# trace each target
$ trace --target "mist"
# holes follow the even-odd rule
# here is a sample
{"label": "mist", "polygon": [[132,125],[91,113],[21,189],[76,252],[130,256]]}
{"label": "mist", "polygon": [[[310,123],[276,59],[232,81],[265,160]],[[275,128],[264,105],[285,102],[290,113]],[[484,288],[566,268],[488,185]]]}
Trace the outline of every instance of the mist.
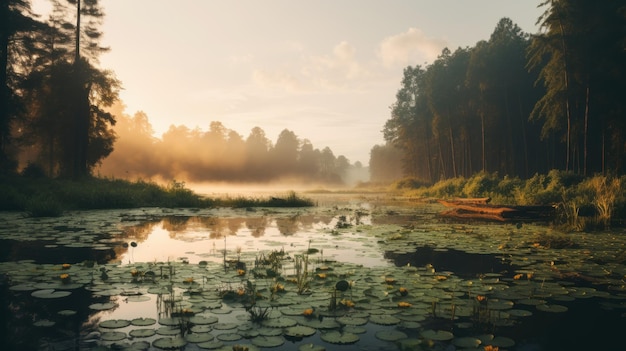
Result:
{"label": "mist", "polygon": [[287,184],[291,186],[298,185],[333,187],[351,186],[359,182],[369,181],[369,170],[358,162],[353,164],[344,156],[336,156],[328,146],[321,150],[313,146],[309,140],[300,138],[291,131],[286,129],[282,131],[274,143],[269,139],[261,127],[255,126],[246,137],[228,128],[218,121],[210,122],[206,131],[198,127],[192,129],[182,125],[172,125],[160,138],[156,137],[147,115],[140,111],[131,116],[124,113],[124,105],[118,104],[110,109],[117,121],[114,129],[117,136],[113,152],[101,163],[96,172],[101,176],[133,180],[140,179],[165,183],[175,181],[195,184],[252,183],[258,185]]}

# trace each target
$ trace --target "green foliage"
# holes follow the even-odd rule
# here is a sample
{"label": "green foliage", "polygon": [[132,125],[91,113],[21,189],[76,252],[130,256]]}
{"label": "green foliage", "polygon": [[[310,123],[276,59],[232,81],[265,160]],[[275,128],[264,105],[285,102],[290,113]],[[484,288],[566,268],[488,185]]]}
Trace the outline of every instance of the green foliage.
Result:
{"label": "green foliage", "polygon": [[430,183],[421,179],[419,179],[415,177],[405,177],[395,182],[391,185],[391,188],[396,190],[409,189],[416,189],[429,186],[431,185]]}
{"label": "green foliage", "polygon": [[221,199],[217,200],[216,205],[228,207],[242,208],[253,207],[291,207],[289,208],[298,207],[306,207],[315,206],[315,203],[311,199],[300,197],[293,191],[289,191],[284,197],[277,197],[273,196],[268,198],[253,198],[238,196],[240,197]]}

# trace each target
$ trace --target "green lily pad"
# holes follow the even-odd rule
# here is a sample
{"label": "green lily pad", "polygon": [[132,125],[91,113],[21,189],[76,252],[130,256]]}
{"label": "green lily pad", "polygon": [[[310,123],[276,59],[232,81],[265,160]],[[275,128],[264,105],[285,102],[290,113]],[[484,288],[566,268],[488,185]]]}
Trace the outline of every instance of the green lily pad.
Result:
{"label": "green lily pad", "polygon": [[55,325],[56,323],[56,322],[45,319],[41,320],[39,320],[33,323],[33,326],[40,327],[51,327]]}
{"label": "green lily pad", "polygon": [[294,326],[297,324],[297,321],[293,319],[284,317],[285,318],[273,318],[265,320],[262,323],[263,326],[274,328],[284,328]]}
{"label": "green lily pad", "polygon": [[251,343],[256,346],[261,347],[271,348],[280,346],[284,344],[285,340],[282,336],[258,336],[252,339],[251,338]]}
{"label": "green lily pad", "polygon": [[224,343],[221,341],[216,339],[214,340],[213,340],[201,343],[195,344],[199,347],[203,349],[218,349],[224,346]]}
{"label": "green lily pad", "polygon": [[56,313],[62,316],[72,316],[77,314],[77,311],[73,310],[61,310]]}
{"label": "green lily pad", "polygon": [[215,337],[219,340],[229,342],[236,341],[242,339],[242,337],[240,334],[236,333],[222,333],[224,334],[220,334]]}
{"label": "green lily pad", "polygon": [[131,319],[131,324],[135,326],[147,326],[156,324],[156,320],[152,318],[145,318],[141,317],[143,318],[136,318],[132,320]]}
{"label": "green lily pad", "polygon": [[342,345],[355,343],[359,341],[359,336],[356,334],[345,332],[334,331],[330,331],[321,334],[321,339],[326,342],[334,344],[338,344]]}
{"label": "green lily pad", "polygon": [[117,304],[113,303],[96,303],[89,305],[89,308],[93,310],[101,310],[99,311],[105,310],[109,310],[114,308],[117,307]]}
{"label": "green lily pad", "polygon": [[100,323],[99,326],[103,328],[111,329],[115,329],[127,327],[127,326],[131,325],[131,321],[127,320],[119,319],[113,319],[111,320],[106,320]]}
{"label": "green lily pad", "polygon": [[339,317],[336,319],[340,324],[345,325],[363,325],[367,324],[368,320],[367,318],[363,318],[347,316],[342,316],[344,317]]}
{"label": "green lily pad", "polygon": [[379,339],[385,341],[392,341],[392,342],[408,338],[407,334],[404,333],[400,331],[394,330],[381,330],[377,332],[376,332],[375,336]]}
{"label": "green lily pad", "polygon": [[297,338],[307,337],[313,335],[317,332],[317,330],[313,328],[305,326],[293,326],[285,329],[284,333],[285,335],[290,337]]}
{"label": "green lily pad", "polygon": [[402,321],[398,318],[393,316],[387,315],[371,315],[368,320],[372,323],[382,325],[394,325],[399,323]]}
{"label": "green lily pad", "polygon": [[509,348],[514,346],[516,342],[512,339],[507,337],[497,336],[491,340],[488,344],[499,347],[504,348]]}
{"label": "green lily pad", "polygon": [[144,338],[153,336],[156,334],[156,330],[148,328],[145,328],[141,329],[134,329],[129,332],[130,337],[140,338]]}
{"label": "green lily pad", "polygon": [[185,339],[179,337],[173,338],[169,338],[165,337],[167,338],[160,338],[153,341],[152,346],[160,349],[169,350],[175,350],[179,349],[183,347],[188,343]]}
{"label": "green lily pad", "polygon": [[568,311],[568,309],[566,306],[555,304],[545,304],[541,305],[537,305],[536,308],[541,311],[555,313],[562,313]]}
{"label": "green lily pad", "polygon": [[480,339],[472,337],[461,337],[459,338],[455,338],[452,343],[456,346],[464,348],[477,348],[482,342]]}
{"label": "green lily pad", "polygon": [[454,338],[454,335],[450,332],[442,330],[426,330],[421,332],[421,336],[427,339],[433,340],[436,341],[446,341],[450,340]]}
{"label": "green lily pad", "polygon": [[238,324],[234,323],[217,323],[212,325],[215,330],[229,330],[234,329],[238,327]]}
{"label": "green lily pad", "polygon": [[53,299],[65,297],[71,295],[71,292],[67,291],[62,291],[51,289],[44,289],[42,290],[38,290],[31,292],[31,296],[38,298],[47,299]]}
{"label": "green lily pad", "polygon": [[197,315],[189,318],[189,322],[190,322],[196,325],[205,325],[214,324],[218,322],[218,318],[213,316],[207,316]]}
{"label": "green lily pad", "polygon": [[118,341],[126,339],[127,336],[126,333],[117,331],[109,331],[101,334],[100,339],[104,341]]}
{"label": "green lily pad", "polygon": [[185,338],[188,342],[193,343],[201,343],[210,341],[214,339],[213,335],[209,333],[199,333],[195,332],[186,335]]}

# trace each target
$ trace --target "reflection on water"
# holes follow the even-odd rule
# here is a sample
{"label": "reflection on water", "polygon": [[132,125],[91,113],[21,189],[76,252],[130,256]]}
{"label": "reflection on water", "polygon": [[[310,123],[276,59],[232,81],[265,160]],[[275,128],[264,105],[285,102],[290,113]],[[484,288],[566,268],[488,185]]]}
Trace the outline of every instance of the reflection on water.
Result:
{"label": "reflection on water", "polygon": [[348,227],[354,224],[370,224],[370,216],[363,214],[337,216],[314,214],[296,214],[287,216],[217,217],[168,216],[156,221],[141,224],[129,228],[122,235],[124,243],[116,246],[116,261],[126,264],[137,262],[164,262],[182,260],[193,264],[202,261],[223,262],[225,249],[227,255],[232,256],[241,251],[244,260],[253,261],[257,253],[284,248],[288,252],[296,253],[312,248],[319,249],[325,260],[336,260],[368,266],[379,266],[388,264],[377,245],[367,238],[366,234],[356,231],[338,233],[335,228]]}

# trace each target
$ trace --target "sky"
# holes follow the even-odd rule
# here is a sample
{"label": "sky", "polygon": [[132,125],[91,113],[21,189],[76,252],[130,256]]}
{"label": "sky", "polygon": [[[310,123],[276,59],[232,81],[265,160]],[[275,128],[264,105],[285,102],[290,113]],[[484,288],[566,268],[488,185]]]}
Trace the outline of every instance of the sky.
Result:
{"label": "sky", "polygon": [[[129,116],[141,111],[146,113],[158,138],[172,125],[182,125],[207,131],[212,121],[217,121],[246,138],[255,126],[261,127],[273,143],[283,129],[290,129],[301,139],[307,139],[320,150],[328,146],[336,156],[343,155],[352,163],[358,161],[367,166],[371,147],[384,143],[382,131],[399,88],[405,67],[432,63],[444,48],[472,47],[480,40],[487,40],[501,18],[508,17],[525,32],[537,33],[536,20],[544,10],[537,7],[541,0],[323,0],[309,1],[289,0],[241,1],[201,0],[100,0],[106,15],[101,29],[104,34],[102,44],[111,50],[100,57],[100,68],[113,71],[124,87],[119,95]],[[39,13],[45,13],[47,0],[33,0],[33,9]]]}

